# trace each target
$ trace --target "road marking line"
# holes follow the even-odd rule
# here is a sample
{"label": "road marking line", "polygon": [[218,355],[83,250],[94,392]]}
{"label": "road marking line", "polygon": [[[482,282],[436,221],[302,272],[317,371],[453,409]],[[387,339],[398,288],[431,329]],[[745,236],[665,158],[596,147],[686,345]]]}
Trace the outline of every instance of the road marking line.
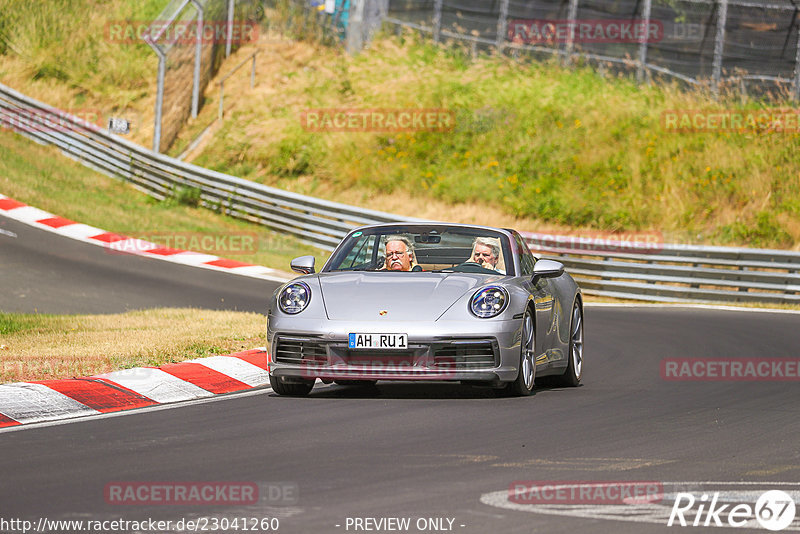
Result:
{"label": "road marking line", "polygon": [[[709,492],[709,486],[761,486],[765,488],[773,488],[783,486],[800,486],[798,482],[662,482],[664,487],[676,488],[674,491],[664,492],[662,503],[606,504],[544,504],[520,503],[509,501],[509,489],[482,494],[480,498],[481,503],[498,508],[538,514],[563,516],[595,520],[609,520],[667,525],[671,509],[679,491],[696,491]],[[754,502],[763,491],[730,489],[719,491],[723,502]],[[782,530],[785,531],[800,531],[800,525],[796,520],[792,525]],[[747,528],[760,528],[755,519],[751,519],[742,527]],[[800,498],[800,492],[795,492]]]}

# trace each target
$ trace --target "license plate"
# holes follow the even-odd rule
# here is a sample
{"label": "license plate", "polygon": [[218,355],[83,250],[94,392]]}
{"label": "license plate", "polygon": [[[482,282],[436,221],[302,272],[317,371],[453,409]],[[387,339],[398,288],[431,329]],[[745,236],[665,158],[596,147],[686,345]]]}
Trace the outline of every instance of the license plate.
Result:
{"label": "license plate", "polygon": [[349,333],[349,348],[354,349],[382,349],[386,350],[401,349],[408,349],[408,343],[407,334],[395,333]]}

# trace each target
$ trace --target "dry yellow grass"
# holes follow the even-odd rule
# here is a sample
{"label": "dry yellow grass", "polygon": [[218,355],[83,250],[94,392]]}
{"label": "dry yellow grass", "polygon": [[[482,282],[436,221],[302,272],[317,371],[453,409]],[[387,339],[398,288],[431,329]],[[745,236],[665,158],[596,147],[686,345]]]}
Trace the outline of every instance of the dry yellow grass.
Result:
{"label": "dry yellow grass", "polygon": [[199,357],[247,350],[264,345],[265,318],[262,314],[191,309],[154,309],[107,315],[68,315],[62,316],[7,314],[0,314],[0,332],[11,332],[0,335],[0,383],[86,376],[139,366],[152,366]]}

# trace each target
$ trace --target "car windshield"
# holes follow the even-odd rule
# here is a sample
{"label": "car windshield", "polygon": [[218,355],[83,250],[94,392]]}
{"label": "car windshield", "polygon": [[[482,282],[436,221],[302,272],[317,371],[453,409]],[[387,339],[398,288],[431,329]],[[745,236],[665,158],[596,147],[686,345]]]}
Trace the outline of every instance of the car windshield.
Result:
{"label": "car windshield", "polygon": [[513,262],[507,237],[503,233],[487,229],[463,227],[433,226],[393,226],[364,229],[349,234],[327,264],[324,271],[364,271],[387,272],[391,271],[420,272],[469,272],[489,274],[514,274]]}

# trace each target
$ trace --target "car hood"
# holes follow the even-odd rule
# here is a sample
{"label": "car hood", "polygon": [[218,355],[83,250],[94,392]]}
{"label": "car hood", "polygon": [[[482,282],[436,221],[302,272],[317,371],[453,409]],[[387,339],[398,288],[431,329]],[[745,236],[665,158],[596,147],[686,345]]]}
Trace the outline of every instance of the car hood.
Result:
{"label": "car hood", "polygon": [[332,320],[371,321],[383,317],[393,321],[435,321],[461,297],[480,286],[499,280],[505,276],[465,273],[451,273],[365,272],[347,273],[323,273],[318,276],[328,318]]}

